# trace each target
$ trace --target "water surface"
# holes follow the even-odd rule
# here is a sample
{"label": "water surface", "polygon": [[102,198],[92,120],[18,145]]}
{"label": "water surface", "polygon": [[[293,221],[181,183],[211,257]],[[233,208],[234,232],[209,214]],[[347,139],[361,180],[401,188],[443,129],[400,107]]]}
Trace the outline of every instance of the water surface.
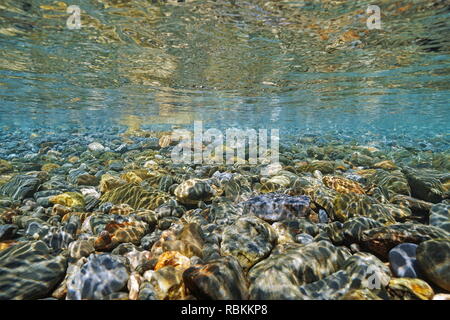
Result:
{"label": "water surface", "polygon": [[[379,1],[382,15],[382,30],[369,30],[366,25],[366,7],[374,1],[190,1],[179,3],[175,1],[154,3],[148,0],[72,0],[68,2],[40,0],[1,0],[0,7],[0,125],[4,130],[32,130],[36,128],[77,128],[91,130],[103,126],[139,126],[145,128],[165,128],[175,124],[188,126],[194,120],[203,120],[206,127],[280,128],[282,136],[292,132],[350,136],[357,140],[368,134],[374,139],[421,140],[429,144],[439,140],[441,150],[448,147],[450,110],[449,4],[444,1]],[[81,9],[81,30],[71,30],[66,27],[68,5],[78,5]]]}

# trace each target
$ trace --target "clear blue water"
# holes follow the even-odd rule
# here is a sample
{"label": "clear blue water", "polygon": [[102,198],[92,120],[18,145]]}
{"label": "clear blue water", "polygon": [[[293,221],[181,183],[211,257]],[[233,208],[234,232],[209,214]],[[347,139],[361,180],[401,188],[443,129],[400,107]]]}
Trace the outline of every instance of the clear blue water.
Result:
{"label": "clear blue water", "polygon": [[[356,140],[386,139],[411,141],[415,139],[445,149],[449,147],[450,93],[450,49],[449,4],[444,1],[382,1],[382,30],[368,30],[365,21],[368,16],[364,11],[372,1],[199,1],[156,3],[146,0],[74,0],[63,2],[36,0],[0,0],[0,126],[3,132],[27,132],[43,128],[56,131],[66,129],[95,131],[107,127],[139,126],[143,128],[162,129],[175,125],[190,126],[193,120],[203,120],[205,127],[279,128],[281,137],[305,133],[340,135]],[[71,30],[66,27],[66,5],[78,5],[81,9],[81,30]]]}

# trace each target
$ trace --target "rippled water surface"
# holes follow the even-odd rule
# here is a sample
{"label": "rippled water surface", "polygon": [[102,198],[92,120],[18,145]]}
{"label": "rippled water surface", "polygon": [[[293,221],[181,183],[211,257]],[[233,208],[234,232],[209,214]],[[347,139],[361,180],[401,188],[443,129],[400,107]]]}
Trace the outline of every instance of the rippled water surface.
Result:
{"label": "rippled water surface", "polygon": [[[228,127],[232,126],[280,128],[281,133],[296,130],[307,132],[340,132],[358,137],[365,132],[379,133],[380,137],[396,132],[403,137],[422,137],[426,140],[448,139],[450,114],[449,68],[450,54],[449,3],[437,0],[415,1],[257,1],[214,1],[158,2],[147,0],[72,0],[68,2],[41,0],[0,0],[0,125],[3,129],[47,127],[82,127],[113,124],[130,126],[155,127],[161,125],[189,125],[194,120],[203,120],[207,126]],[[366,25],[368,4],[377,4],[381,8],[382,30],[369,30]],[[78,5],[81,9],[81,30],[72,30],[66,27],[68,5]]]}

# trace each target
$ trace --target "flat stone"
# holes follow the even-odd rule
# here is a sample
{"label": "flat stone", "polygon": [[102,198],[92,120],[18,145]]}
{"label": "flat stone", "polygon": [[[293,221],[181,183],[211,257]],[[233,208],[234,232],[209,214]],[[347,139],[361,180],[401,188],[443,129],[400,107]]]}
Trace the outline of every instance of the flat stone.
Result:
{"label": "flat stone", "polygon": [[299,286],[321,280],[339,270],[343,265],[350,253],[335,246],[327,241],[321,241],[303,245],[294,243],[276,247],[268,258],[261,261],[252,267],[248,273],[250,297],[252,299],[272,300],[301,299],[305,295],[300,291]]}
{"label": "flat stone", "polygon": [[28,197],[32,197],[32,196],[39,186],[41,182],[37,177],[29,175],[16,175],[8,182],[0,188],[0,194],[11,197],[14,200],[22,200]]}
{"label": "flat stone", "polygon": [[244,209],[244,213],[248,214],[252,214],[266,221],[272,222],[284,220],[291,218],[305,217],[309,212],[310,201],[308,196],[291,196],[279,193],[270,193],[262,195],[254,197],[243,203]]}
{"label": "flat stone", "polygon": [[409,223],[404,223],[402,224],[397,224],[385,226],[364,231],[360,240],[360,244],[369,251],[374,253],[383,259],[387,260],[389,251],[396,246],[402,243],[413,243],[418,244],[428,240],[442,238],[448,238],[449,234],[445,231],[439,228],[433,226]]}
{"label": "flat stone", "polygon": [[54,287],[64,278],[67,265],[67,259],[62,256],[53,256],[48,246],[43,241],[34,241],[16,244],[0,252],[0,300],[19,299],[38,299],[48,296]]}

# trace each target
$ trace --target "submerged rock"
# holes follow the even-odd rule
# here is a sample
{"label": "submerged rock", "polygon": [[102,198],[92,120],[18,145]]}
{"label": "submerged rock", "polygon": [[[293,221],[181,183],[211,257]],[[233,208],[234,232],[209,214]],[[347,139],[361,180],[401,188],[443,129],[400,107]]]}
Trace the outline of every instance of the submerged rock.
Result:
{"label": "submerged rock", "polygon": [[365,192],[359,183],[346,178],[335,176],[326,176],[322,179],[324,184],[328,187],[337,191],[337,192],[344,193],[353,193],[364,194]]}
{"label": "submerged rock", "polygon": [[439,174],[432,170],[419,170],[410,168],[406,168],[404,171],[409,183],[412,192],[412,196],[422,200],[434,203],[437,203],[441,201],[445,191],[439,179]]}
{"label": "submerged rock", "polygon": [[450,237],[447,236],[446,239],[439,239],[422,242],[417,249],[417,259],[420,269],[424,275],[434,283],[445,290],[450,291]]}
{"label": "submerged rock", "polygon": [[0,160],[0,174],[8,173],[13,171],[13,167],[8,161],[1,159]]}
{"label": "submerged rock", "polygon": [[161,300],[169,300],[184,299],[186,296],[186,292],[185,287],[182,276],[183,271],[172,266],[166,266],[156,271],[149,270],[144,273],[144,279],[152,285],[156,299]]}
{"label": "submerged rock", "polygon": [[391,279],[388,285],[388,291],[390,296],[397,300],[430,300],[434,297],[434,292],[430,285],[424,281],[420,279],[404,278],[395,278]]}
{"label": "submerged rock", "polygon": [[105,147],[101,144],[97,142],[94,142],[88,145],[88,150],[92,151],[93,152],[100,152],[105,151]]}
{"label": "submerged rock", "polygon": [[381,170],[377,170],[377,172],[370,178],[370,182],[384,189],[388,192],[390,198],[398,194],[409,196],[411,195],[411,190],[406,177],[400,170],[390,171]]}
{"label": "submerged rock", "polygon": [[210,262],[204,265],[196,265],[186,270],[183,274],[183,278],[187,288],[199,299],[232,300],[238,300],[247,299],[248,293],[246,280],[242,269],[237,260],[233,257],[228,256]]}
{"label": "submerged rock", "polygon": [[148,209],[152,210],[158,207],[170,199],[169,194],[152,189],[146,189],[138,185],[132,184],[126,184],[115,188],[104,193],[100,199],[102,203],[110,202],[114,204],[127,204],[135,209]]}
{"label": "submerged rock", "polygon": [[364,231],[361,237],[361,244],[371,252],[372,252],[386,260],[387,260],[389,251],[394,247],[402,243],[406,243],[406,242],[418,244],[431,239],[448,238],[449,234],[445,231],[436,227],[426,225],[407,223],[402,224],[398,224],[376,228]]}
{"label": "submerged rock", "polygon": [[175,189],[174,193],[180,203],[187,204],[196,204],[200,201],[209,201],[216,195],[216,191],[207,180],[195,179],[190,179],[182,183]]}
{"label": "submerged rock", "polygon": [[6,224],[4,225],[0,225],[0,241],[9,240],[13,238],[16,233],[18,229],[18,226],[11,224]]}
{"label": "submerged rock", "polygon": [[13,299],[39,299],[47,296],[52,290],[64,277],[67,266],[67,259],[62,256],[53,256],[48,246],[43,241],[34,241],[17,244],[0,251],[0,300]]}
{"label": "submerged rock", "polygon": [[92,253],[96,250],[95,249],[93,245],[93,241],[80,239],[69,244],[68,249],[69,253],[72,258],[79,259],[83,257],[87,257]]}
{"label": "submerged rock", "polygon": [[35,176],[31,175],[17,175],[12,178],[9,182],[0,187],[0,194],[10,197],[14,200],[22,200],[33,195],[33,194],[38,188],[41,182],[40,179]]}
{"label": "submerged rock", "polygon": [[271,193],[254,197],[243,203],[244,207],[244,213],[248,214],[252,214],[264,220],[271,222],[285,220],[291,218],[305,217],[309,212],[309,206],[310,204],[308,196],[289,196],[285,194],[277,193]]}
{"label": "submerged rock", "polygon": [[416,252],[418,245],[411,243],[403,243],[398,245],[389,251],[389,260],[391,269],[396,276],[400,278],[419,278],[420,273],[416,257]]}
{"label": "submerged rock", "polygon": [[430,212],[429,221],[430,225],[438,227],[450,233],[450,204],[443,203],[439,203],[432,206]]}
{"label": "submerged rock", "polygon": [[58,204],[66,207],[78,209],[83,209],[85,204],[83,195],[79,193],[73,192],[67,192],[59,195],[53,196],[49,198],[49,201],[54,204]]}
{"label": "submerged rock", "polygon": [[276,233],[270,225],[262,220],[252,216],[245,216],[240,218],[232,225],[225,228],[222,235],[221,252],[222,255],[231,255],[237,258],[242,267],[247,270],[259,261],[266,257],[270,252],[274,246],[276,241]]}
{"label": "submerged rock", "polygon": [[99,300],[107,298],[112,294],[118,292],[126,286],[129,278],[129,273],[122,260],[118,259],[118,256],[107,254],[91,254],[85,264],[81,267],[79,271],[73,274],[67,281],[67,300],[80,300],[84,299],[93,300]]}

